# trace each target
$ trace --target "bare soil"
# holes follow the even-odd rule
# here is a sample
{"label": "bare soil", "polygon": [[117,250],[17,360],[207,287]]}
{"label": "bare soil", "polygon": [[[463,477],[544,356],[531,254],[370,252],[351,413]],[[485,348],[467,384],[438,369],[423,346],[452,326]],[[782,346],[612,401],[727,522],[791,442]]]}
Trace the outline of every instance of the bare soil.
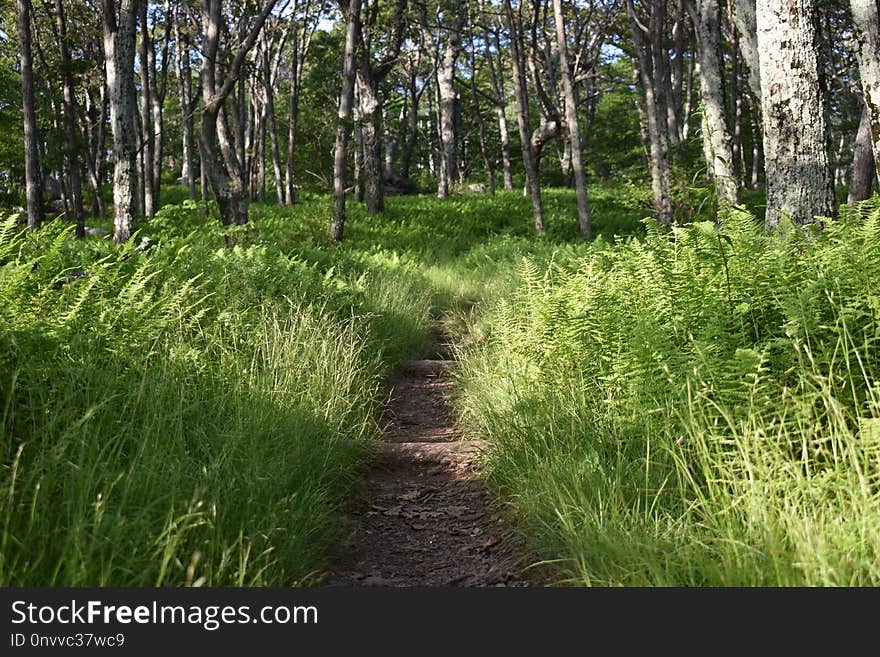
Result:
{"label": "bare soil", "polygon": [[448,340],[435,324],[435,351],[430,359],[402,363],[390,381],[391,392],[383,413],[385,439],[367,475],[364,498],[355,510],[353,544],[328,577],[325,585],[348,586],[532,586],[517,559],[520,545],[507,534],[498,516],[492,510],[476,468],[486,445],[478,441],[463,441],[447,399],[453,383],[448,374],[453,365]]}

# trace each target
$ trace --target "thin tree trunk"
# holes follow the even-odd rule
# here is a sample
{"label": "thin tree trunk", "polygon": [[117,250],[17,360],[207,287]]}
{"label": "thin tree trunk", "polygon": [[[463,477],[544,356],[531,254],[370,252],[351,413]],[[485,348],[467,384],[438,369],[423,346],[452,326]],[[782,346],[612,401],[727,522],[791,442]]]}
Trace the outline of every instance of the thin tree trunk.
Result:
{"label": "thin tree trunk", "polygon": [[159,72],[154,49],[149,50],[149,72],[151,76],[151,100],[154,138],[152,191],[153,195],[154,209],[158,209],[161,205],[161,189],[165,135],[164,126],[164,107],[167,90],[168,64],[169,50],[171,38],[171,22],[173,18],[170,0],[165,0],[164,10],[166,15],[161,56],[161,73]]}
{"label": "thin tree trunk", "polygon": [[151,218],[155,213],[153,193],[153,183],[155,136],[153,130],[151,91],[151,82],[149,73],[150,65],[149,53],[152,48],[152,42],[148,26],[148,0],[140,0],[140,20],[141,30],[140,53],[141,99],[140,107],[141,139],[143,147],[141,155],[142,167],[142,178],[144,206],[144,215]]}
{"label": "thin tree trunk", "polygon": [[134,81],[134,64],[136,45],[136,30],[139,0],[102,0],[103,13],[103,36],[114,147],[114,240],[119,243],[127,241],[132,232],[138,195],[137,160],[137,99]]}
{"label": "thin tree trunk", "polygon": [[258,196],[260,202],[265,203],[266,199],[266,154],[268,113],[266,103],[261,103],[261,113],[259,119],[259,130],[257,140],[259,154],[257,170],[258,174],[257,178]]}
{"label": "thin tree trunk", "polygon": [[178,89],[182,118],[182,183],[187,186],[190,199],[196,199],[196,179],[194,163],[194,146],[195,140],[193,95],[192,90],[192,76],[190,58],[190,46],[189,37],[185,30],[181,30],[180,22],[186,16],[186,12],[180,11],[175,22],[175,35],[178,51]]}
{"label": "thin tree trunk", "polygon": [[354,149],[353,165],[354,181],[354,198],[357,203],[364,203],[364,173],[365,161],[363,137],[363,125],[360,118],[359,105],[359,95],[357,92],[357,82],[355,82],[355,90],[352,113],[353,119],[353,128],[352,133]]}
{"label": "thin tree trunk", "polygon": [[583,169],[579,127],[577,115],[577,107],[571,73],[569,66],[563,13],[561,0],[553,0],[554,17],[556,25],[556,35],[559,61],[565,105],[565,118],[567,126],[571,155],[571,162],[576,192],[580,232],[585,237],[589,237],[591,233],[591,220],[588,202],[585,174]]}
{"label": "thin tree trunk", "polygon": [[750,91],[760,105],[762,91],[761,89],[760,61],[758,45],[756,8],[756,0],[734,0],[734,13],[733,17],[738,33],[740,51],[748,69]]}
{"label": "thin tree trunk", "polygon": [[152,110],[154,141],[152,175],[152,190],[154,210],[158,210],[161,205],[161,181],[163,165],[164,135],[164,104],[160,96],[153,92],[152,97]]}
{"label": "thin tree trunk", "polygon": [[[248,219],[247,169],[244,160],[241,109],[236,102],[242,99],[230,98],[238,85],[241,94],[241,69],[246,57],[253,47],[266,20],[278,0],[265,0],[246,37],[232,57],[228,65],[221,67],[220,62],[226,60],[220,48],[222,13],[222,0],[202,0],[204,66],[202,70],[202,85],[203,105],[199,136],[202,169],[217,201],[221,221],[224,225],[245,224]],[[223,160],[217,157],[218,147]]]}
{"label": "thin tree trunk", "polygon": [[244,114],[246,126],[245,133],[245,149],[248,156],[248,164],[246,168],[248,194],[251,201],[257,200],[259,151],[259,136],[262,114],[258,107],[260,101],[252,91],[248,99],[247,110]]}
{"label": "thin tree trunk", "polygon": [[499,60],[497,68],[494,63],[494,59],[490,52],[490,47],[487,39],[486,51],[485,55],[489,69],[494,95],[496,100],[495,107],[499,128],[499,134],[501,146],[501,153],[503,176],[503,185],[505,190],[513,190],[510,154],[509,131],[505,110],[503,79],[501,75],[503,68],[500,41],[496,32],[494,36]]}
{"label": "thin tree trunk", "polygon": [[876,165],[872,150],[871,129],[867,108],[863,108],[854,147],[849,190],[847,202],[851,204],[869,198],[873,185],[877,178]]}
{"label": "thin tree trunk", "polygon": [[312,36],[317,28],[322,9],[323,3],[315,3],[311,0],[295,0],[294,5],[295,10],[301,10],[300,27],[294,26],[292,30],[291,63],[289,109],[288,141],[285,166],[284,191],[284,203],[291,206],[295,201],[296,186],[294,178],[297,129],[299,114],[300,92],[304,64],[310,48]]}
{"label": "thin tree trunk", "polygon": [[834,216],[835,200],[833,180],[827,147],[827,131],[825,97],[818,58],[818,37],[815,18],[816,0],[762,0],[757,6],[758,44],[760,59],[765,166],[767,177],[767,209],[765,226],[773,230],[786,215],[799,226],[814,222],[816,216]]}
{"label": "thin tree trunk", "polygon": [[279,206],[285,203],[285,182],[282,176],[280,153],[275,116],[275,92],[272,68],[268,51],[264,53],[263,62],[264,87],[266,102],[266,110],[271,151],[272,164],[275,183],[276,200]]}
{"label": "thin tree trunk", "polygon": [[288,145],[285,172],[285,205],[292,205],[295,200],[294,167],[294,160],[296,149],[296,134],[299,111],[299,81],[298,42],[295,33],[294,38],[294,53],[291,63],[291,75],[290,84],[289,107]]}
{"label": "thin tree trunk", "polygon": [[[760,177],[762,169],[763,151],[763,141],[761,131],[761,127],[758,120],[753,116],[752,126],[753,140],[752,163],[750,186],[753,189],[757,189],[760,184]],[[752,115],[757,115],[760,113],[754,110]]]}
{"label": "thin tree trunk", "polygon": [[438,198],[444,188],[448,190],[449,184],[447,176],[447,172],[444,162],[442,150],[441,122],[441,104],[439,86],[436,82],[436,77],[435,75],[434,94],[434,106],[433,110],[434,126],[433,134],[436,140],[436,144],[432,151],[433,156],[432,161],[432,167],[438,180]]}
{"label": "thin tree trunk", "polygon": [[[387,112],[387,108],[383,108],[382,112],[383,140],[384,163],[383,180],[389,181],[394,177],[395,171],[395,161],[397,157],[399,142],[392,133],[389,127]],[[400,120],[405,122],[405,116],[401,116]],[[403,104],[405,109],[405,99]]]}
{"label": "thin tree trunk", "polygon": [[[684,65],[684,57],[688,27],[685,0],[677,0],[676,9],[676,18],[673,30],[673,35],[675,58],[670,67],[670,74],[672,85],[672,93],[670,97],[670,105],[678,117],[682,116],[684,101],[683,97]],[[679,138],[682,134],[682,127],[679,123]]]}
{"label": "thin tree trunk", "polygon": [[698,69],[698,65],[695,61],[695,57],[691,56],[688,61],[687,74],[684,93],[681,128],[682,132],[682,141],[687,141],[690,136],[691,121],[693,102],[692,104],[693,94],[693,83],[695,74]]}
{"label": "thin tree trunk", "polygon": [[[654,68],[655,61],[662,60],[662,57],[655,57],[653,52],[656,48],[645,43],[640,24],[636,17],[632,0],[627,0],[627,7],[631,23],[633,37],[639,63],[639,74],[645,101],[644,107],[650,152],[650,167],[651,171],[654,217],[662,224],[672,224],[673,216],[669,188],[670,171],[669,166],[668,124],[665,100],[665,86],[662,82],[663,78]],[[664,4],[655,0],[651,15],[650,30],[652,41],[662,37],[661,27],[664,22]]]}
{"label": "thin tree trunk", "polygon": [[382,115],[378,89],[369,71],[365,71],[359,66],[356,77],[359,123],[362,153],[361,180],[366,211],[370,216],[384,211],[384,192],[382,178]]}
{"label": "thin tree trunk", "polygon": [[440,117],[440,135],[442,160],[445,174],[441,179],[442,183],[438,188],[438,198],[445,198],[449,195],[452,182],[458,174],[457,150],[458,143],[455,118],[459,99],[454,84],[456,62],[461,48],[461,34],[464,12],[456,1],[448,8],[454,19],[445,29],[446,43],[437,74]]}
{"label": "thin tree trunk", "polygon": [[486,126],[480,108],[479,97],[476,78],[477,74],[476,63],[476,51],[473,32],[473,21],[471,21],[471,28],[469,50],[469,62],[471,71],[470,82],[472,98],[474,105],[478,126],[478,131],[480,150],[484,165],[489,178],[490,192],[493,196],[496,190],[495,171],[494,165],[489,155],[486,140]]}
{"label": "thin tree trunk", "polygon": [[346,32],[342,76],[342,86],[339,100],[334,159],[333,212],[330,227],[331,238],[338,242],[343,240],[346,215],[345,210],[345,195],[347,159],[346,155],[348,136],[351,129],[351,118],[356,70],[355,65],[355,53],[359,29],[361,0],[349,0],[339,3],[346,20]]}
{"label": "thin tree trunk", "polygon": [[667,5],[665,0],[651,0],[650,37],[650,48],[653,66],[654,97],[657,108],[659,120],[666,122],[665,129],[659,130],[659,135],[667,160],[670,156],[670,146],[678,146],[677,118],[674,111],[670,111],[671,86],[669,72],[669,56],[666,44]]}
{"label": "thin tree trunk", "polygon": [[870,135],[877,174],[880,175],[880,3],[876,0],[851,0],[850,4],[854,23],[857,48],[856,48],[865,105],[867,110],[870,124]]}
{"label": "thin tree trunk", "polygon": [[18,0],[18,20],[22,90],[22,100],[24,123],[25,171],[28,230],[33,231],[39,228],[44,219],[42,179],[38,146],[37,124],[36,120],[31,37],[31,7],[30,0]]}
{"label": "thin tree trunk", "polygon": [[[634,102],[639,119],[639,129],[640,139],[642,146],[642,152],[644,163],[646,168],[653,173],[651,162],[651,152],[652,144],[648,129],[648,115],[643,94],[637,93],[634,96]],[[637,66],[633,72],[633,78],[637,88],[641,85],[641,77],[640,70]]]}
{"label": "thin tree trunk", "polygon": [[75,224],[75,233],[77,238],[81,239],[85,237],[81,176],[80,171],[78,130],[76,113],[73,78],[70,53],[67,42],[67,23],[62,0],[55,0],[56,25],[60,46],[62,73],[64,119],[65,127],[65,158],[71,207]]}
{"label": "thin tree trunk", "polygon": [[250,150],[249,145],[253,138],[253,122],[255,118],[253,113],[249,112],[249,105],[246,91],[247,81],[241,77],[235,86],[230,102],[222,109],[232,137],[228,140],[234,149],[236,157],[232,159],[224,153],[224,157],[228,168],[236,158],[241,164],[241,172],[245,185],[246,192],[249,196],[252,190],[247,173],[250,169]]}
{"label": "thin tree trunk", "polygon": [[744,178],[745,160],[743,155],[742,140],[742,121],[743,105],[742,90],[743,62],[739,48],[739,37],[734,25],[730,30],[731,37],[730,42],[731,75],[730,98],[730,109],[729,114],[732,118],[731,148],[733,159],[731,166],[738,185],[741,186]]}
{"label": "thin tree trunk", "polygon": [[107,213],[101,193],[101,173],[105,149],[105,126],[108,113],[106,91],[106,79],[100,79],[100,106],[97,110],[98,114],[97,121],[93,117],[95,109],[91,88],[86,93],[86,126],[87,138],[89,142],[85,151],[89,176],[89,183],[93,193],[92,206],[92,213],[103,219]]}
{"label": "thin tree trunk", "polygon": [[739,202],[739,189],[733,166],[734,159],[731,143],[731,137],[727,122],[724,98],[724,68],[721,49],[721,8],[718,0],[698,0],[695,13],[695,23],[698,34],[698,45],[700,61],[700,85],[703,108],[703,124],[709,148],[707,163],[712,171],[718,198],[722,205],[734,206]]}
{"label": "thin tree trunk", "polygon": [[517,104],[517,117],[521,140],[524,166],[525,170],[525,185],[532,199],[535,230],[540,232],[544,230],[543,207],[535,153],[532,147],[532,134],[524,56],[522,51],[521,28],[521,23],[515,14],[510,0],[504,0],[504,4],[510,33],[510,40],[512,67]]}
{"label": "thin tree trunk", "polygon": [[848,149],[848,136],[845,131],[841,131],[837,150],[835,154],[834,169],[834,182],[835,188],[844,185],[847,178],[847,163],[846,152]]}
{"label": "thin tree trunk", "polygon": [[409,78],[408,87],[409,103],[410,107],[407,115],[408,127],[406,139],[401,150],[400,165],[400,174],[402,178],[409,179],[410,175],[412,158],[418,138],[419,122],[419,109],[421,94],[416,85],[416,71],[414,66]]}

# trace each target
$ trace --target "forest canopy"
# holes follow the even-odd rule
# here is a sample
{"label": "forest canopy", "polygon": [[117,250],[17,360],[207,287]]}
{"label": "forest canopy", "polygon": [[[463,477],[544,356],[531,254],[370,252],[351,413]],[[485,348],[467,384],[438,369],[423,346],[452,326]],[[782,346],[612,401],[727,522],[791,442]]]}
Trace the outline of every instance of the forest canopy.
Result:
{"label": "forest canopy", "polygon": [[[585,188],[587,178],[651,182],[653,214],[661,221],[688,220],[680,196],[691,184],[714,185],[719,200],[737,204],[741,190],[768,187],[772,201],[803,222],[813,216],[834,214],[833,187],[848,187],[851,201],[866,198],[875,179],[877,103],[870,100],[876,63],[873,2],[800,2],[797,11],[805,20],[781,26],[793,34],[773,32],[783,10],[772,2],[677,0],[673,2],[602,0],[568,3],[542,2],[323,2],[312,0],[172,2],[17,2],[0,14],[0,122],[0,198],[9,206],[27,207],[32,219],[62,215],[74,223],[113,211],[120,241],[140,219],[152,217],[161,205],[163,187],[185,186],[189,198],[214,198],[224,223],[244,223],[249,199],[293,203],[298,189],[329,192],[337,179],[374,213],[382,211],[385,193],[448,193],[471,186],[489,191],[523,186],[532,195],[536,227],[541,225],[540,187],[558,185]],[[27,204],[27,159],[33,159],[34,198]],[[805,189],[826,190],[818,197],[794,203]],[[581,231],[588,231],[588,206],[581,213]],[[815,161],[822,171],[802,166]]]}

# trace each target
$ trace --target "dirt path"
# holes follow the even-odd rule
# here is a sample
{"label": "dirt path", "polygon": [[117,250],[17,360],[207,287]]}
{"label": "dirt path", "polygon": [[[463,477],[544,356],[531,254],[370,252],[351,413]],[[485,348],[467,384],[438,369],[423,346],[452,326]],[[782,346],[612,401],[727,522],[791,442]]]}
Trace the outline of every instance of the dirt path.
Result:
{"label": "dirt path", "polygon": [[384,414],[386,441],[368,475],[365,500],[356,517],[355,547],[328,578],[326,585],[371,586],[526,586],[531,585],[516,564],[510,544],[498,519],[488,507],[487,495],[476,474],[475,465],[485,446],[477,441],[461,441],[446,396],[452,385],[448,372],[455,362],[450,359],[450,347],[437,325],[433,326],[436,350],[431,359],[403,363],[391,380],[392,392]]}

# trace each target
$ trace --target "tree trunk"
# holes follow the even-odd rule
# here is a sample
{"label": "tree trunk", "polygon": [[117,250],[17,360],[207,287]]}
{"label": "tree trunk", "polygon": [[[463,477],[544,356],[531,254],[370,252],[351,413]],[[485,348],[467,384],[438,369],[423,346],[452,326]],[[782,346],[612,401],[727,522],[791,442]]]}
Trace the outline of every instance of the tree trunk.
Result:
{"label": "tree trunk", "polygon": [[[200,152],[203,172],[218,204],[221,222],[225,225],[239,225],[247,222],[248,203],[242,173],[243,168],[230,138],[230,131],[225,116],[222,116],[221,104],[211,107],[207,103],[202,113],[199,136]],[[227,164],[217,157],[218,144],[223,153],[223,158]],[[211,96],[213,92],[205,91],[205,96]]]}
{"label": "tree trunk", "polygon": [[261,105],[261,113],[259,117],[259,130],[257,138],[257,142],[259,154],[257,170],[257,179],[258,193],[257,195],[261,203],[266,203],[266,154],[268,111],[266,106],[263,102]]}
{"label": "tree trunk", "polygon": [[73,78],[70,53],[67,42],[67,23],[62,0],[55,0],[56,25],[60,46],[62,74],[64,119],[65,129],[65,159],[71,208],[75,225],[76,238],[85,238],[80,159],[79,154],[78,131]]}
{"label": "tree trunk", "polygon": [[382,139],[383,135],[381,106],[378,89],[369,71],[365,71],[359,66],[356,76],[359,123],[362,152],[361,182],[363,186],[364,200],[367,214],[374,215],[384,211],[384,191],[382,177]]}
{"label": "tree trunk", "polygon": [[567,126],[571,155],[571,164],[575,183],[580,231],[584,237],[589,237],[591,233],[591,220],[588,202],[585,174],[583,169],[579,127],[577,115],[577,107],[571,73],[569,66],[563,13],[561,0],[553,0],[554,17],[556,25],[556,35],[559,61],[565,105],[565,118]]}
{"label": "tree trunk", "polygon": [[[673,37],[675,57],[670,66],[671,89],[670,104],[675,114],[680,117],[683,115],[684,99],[683,94],[685,69],[684,68],[684,56],[686,47],[687,27],[688,27],[685,0],[676,0],[676,17],[673,29]],[[679,138],[683,133],[683,127],[679,124]]]}
{"label": "tree trunk", "polygon": [[282,176],[280,153],[275,116],[275,88],[270,57],[268,51],[264,53],[263,64],[264,87],[266,102],[266,111],[268,123],[267,127],[270,141],[272,163],[275,182],[276,201],[279,205],[283,205],[285,200],[285,182]]}
{"label": "tree trunk", "polygon": [[458,175],[457,153],[458,143],[455,119],[459,99],[454,85],[455,69],[461,46],[461,33],[464,13],[457,1],[448,8],[453,17],[452,23],[445,28],[446,42],[441,62],[438,68],[437,77],[439,97],[440,123],[440,133],[442,164],[445,173],[438,188],[438,198],[445,198],[449,195],[452,182]]}
{"label": "tree trunk", "polygon": [[[752,165],[750,180],[750,186],[755,189],[758,185],[762,165],[762,143],[758,128],[763,123],[760,116],[762,97],[760,71],[760,61],[757,38],[756,5],[756,0],[734,0],[733,20],[737,31],[739,51],[748,70],[748,82],[752,111],[758,117],[753,122],[755,128],[753,132]],[[747,179],[744,172],[743,179]]]}
{"label": "tree trunk", "polygon": [[846,153],[848,149],[848,136],[845,131],[841,131],[837,150],[835,154],[833,169],[834,173],[833,177],[835,189],[839,186],[844,185],[847,178],[847,160]]}
{"label": "tree trunk", "polygon": [[168,61],[168,56],[171,34],[170,24],[171,16],[170,1],[166,0],[165,9],[167,20],[163,37],[163,44],[161,56],[161,73],[159,72],[154,49],[149,50],[149,69],[151,77],[151,99],[154,137],[152,190],[153,194],[154,209],[158,209],[161,205],[161,188],[165,134],[164,127],[164,107],[167,89]]}
{"label": "tree trunk", "polygon": [[297,30],[294,29],[290,79],[288,141],[286,159],[284,187],[284,202],[287,206],[295,203],[294,160],[296,149],[296,135],[299,112],[300,84],[300,64],[299,57],[300,47]]}
{"label": "tree trunk", "polygon": [[[383,180],[391,180],[395,174],[395,164],[399,147],[399,141],[392,132],[389,126],[387,108],[383,108],[382,112],[383,140],[384,163],[383,174]],[[401,124],[405,124],[406,119],[405,114],[406,102],[404,98],[402,105],[403,105],[399,119]]]}
{"label": "tree trunk", "polygon": [[406,139],[401,150],[400,165],[400,174],[402,178],[409,179],[411,170],[412,157],[415,149],[418,138],[419,122],[419,108],[421,96],[421,92],[418,90],[416,77],[417,72],[414,66],[408,82],[409,110],[407,115],[408,125]]}
{"label": "tree trunk", "polygon": [[875,160],[876,171],[880,176],[880,4],[875,0],[851,0],[850,4],[854,23],[860,74],[865,105],[868,112],[870,127],[869,133]]}
{"label": "tree trunk", "polygon": [[[644,94],[636,93],[633,97],[639,120],[639,132],[644,164],[647,169],[653,173],[651,162],[651,150],[652,144],[648,129],[648,112],[645,106]],[[633,72],[633,77],[637,90],[641,85],[641,77],[640,68],[636,67]]]}
{"label": "tree trunk", "polygon": [[[202,0],[202,13],[204,25],[202,84],[203,106],[199,137],[202,171],[217,201],[221,221],[224,225],[245,224],[248,219],[247,169],[244,159],[243,123],[239,98],[230,98],[237,86],[241,94],[240,73],[245,59],[253,47],[265,21],[278,0],[264,0],[261,11],[254,21],[247,36],[231,58],[231,62],[221,67],[219,63],[227,61],[220,47],[222,16],[222,0]],[[218,147],[223,160],[217,157]]]}
{"label": "tree trunk", "polygon": [[190,44],[188,34],[180,29],[180,22],[186,16],[186,12],[182,11],[177,14],[175,25],[175,34],[178,51],[178,89],[182,118],[182,182],[188,189],[190,199],[196,199],[196,179],[193,154],[195,138],[194,121],[193,115],[195,110],[193,102],[192,85],[192,76],[190,60]]}
{"label": "tree trunk", "polygon": [[238,165],[232,163],[236,162],[240,163],[240,174],[244,180],[245,190],[248,195],[251,191],[249,179],[246,174],[250,167],[249,139],[252,139],[253,114],[249,113],[246,90],[247,82],[243,79],[239,79],[236,84],[229,103],[225,104],[222,114],[226,116],[224,125],[229,127],[228,139],[236,158],[231,158],[225,151],[223,155],[228,167],[233,166],[229,174],[234,174],[237,170]]}
{"label": "tree trunk", "polygon": [[355,65],[356,43],[358,39],[358,28],[360,21],[361,0],[348,0],[339,4],[346,21],[346,32],[342,76],[342,86],[339,100],[334,159],[333,211],[330,229],[331,238],[338,242],[342,240],[344,235],[345,211],[345,194],[347,159],[346,155],[348,136],[351,129],[351,118],[356,70]]}
{"label": "tree trunk", "polygon": [[102,0],[103,13],[103,36],[113,139],[114,171],[114,239],[119,243],[127,241],[131,235],[138,195],[137,160],[137,99],[134,81],[134,64],[136,45],[136,29],[138,10],[138,0]]}
{"label": "tree trunk", "polygon": [[695,23],[698,35],[698,44],[700,63],[700,87],[703,106],[703,127],[705,131],[709,148],[707,163],[712,172],[718,198],[722,205],[733,206],[739,202],[739,190],[733,167],[733,155],[730,132],[727,123],[724,98],[724,68],[721,49],[721,9],[718,0],[698,0],[696,7]]}
{"label": "tree trunk", "polygon": [[43,205],[42,177],[40,169],[36,118],[31,40],[31,7],[30,0],[18,0],[18,20],[22,89],[22,100],[24,124],[25,170],[28,230],[33,231],[39,228],[44,218]]}
{"label": "tree trunk", "polygon": [[875,159],[872,151],[871,128],[867,108],[863,108],[854,147],[848,198],[847,202],[851,204],[869,198],[872,188],[877,176]]}
{"label": "tree trunk", "polygon": [[140,0],[140,22],[141,28],[140,55],[141,99],[140,104],[142,156],[143,167],[142,172],[143,197],[144,201],[144,216],[149,217],[154,216],[155,212],[153,193],[155,136],[153,130],[153,121],[151,95],[150,62],[149,52],[153,47],[148,25],[148,0]]}
{"label": "tree trunk", "polygon": [[[85,150],[89,176],[89,182],[93,192],[92,207],[92,213],[103,219],[106,215],[106,210],[100,189],[101,183],[101,173],[105,151],[105,126],[108,112],[106,92],[106,81],[103,76],[100,80],[100,105],[97,109],[97,118],[94,119],[95,109],[91,88],[86,91],[86,128],[88,144]],[[103,62],[101,67],[103,72]]]}
{"label": "tree trunk", "polygon": [[517,117],[522,146],[523,160],[525,172],[525,185],[532,199],[535,230],[540,232],[544,230],[543,207],[535,153],[532,147],[532,131],[530,121],[529,101],[525,68],[525,62],[522,50],[521,23],[515,15],[510,0],[504,0],[504,4],[510,33],[510,41],[512,68],[517,104]]}
{"label": "tree trunk", "polygon": [[501,152],[503,183],[504,190],[513,190],[511,162],[510,153],[510,144],[509,129],[504,106],[497,104],[495,108],[499,126],[499,134],[501,146]]}
{"label": "tree trunk", "polygon": [[357,92],[357,83],[355,83],[355,90],[352,113],[353,120],[352,127],[352,133],[354,148],[353,166],[354,180],[354,198],[357,203],[364,203],[364,151],[362,125],[358,108],[359,104],[359,100]]}
{"label": "tree trunk", "polygon": [[742,58],[739,51],[739,39],[736,29],[732,26],[730,43],[731,75],[731,80],[729,104],[730,108],[729,113],[732,119],[731,149],[733,160],[731,166],[738,186],[742,188],[745,168],[742,144],[742,119],[743,109],[742,88],[743,66]]}
{"label": "tree trunk", "polygon": [[495,172],[495,168],[489,154],[486,142],[486,129],[485,122],[481,113],[477,83],[476,52],[473,35],[473,21],[471,27],[469,54],[469,62],[471,71],[470,82],[472,98],[474,105],[474,111],[477,121],[480,150],[482,159],[489,178],[490,193],[494,196],[496,189]]}
{"label": "tree trunk", "polygon": [[734,0],[734,22],[738,31],[740,51],[748,69],[750,91],[759,104],[762,96],[760,69],[760,61],[758,45],[756,9],[756,0]]}
{"label": "tree trunk", "polygon": [[814,222],[816,216],[833,216],[835,212],[835,197],[828,149],[825,97],[818,58],[818,37],[815,18],[816,5],[814,0],[763,0],[757,6],[758,44],[760,59],[765,166],[767,178],[767,210],[765,224],[768,229],[775,229],[783,217],[787,216],[798,225]]}
{"label": "tree trunk", "polygon": [[442,189],[448,190],[449,186],[446,169],[444,162],[442,150],[441,119],[441,103],[439,87],[435,75],[434,94],[434,103],[433,112],[434,124],[432,133],[436,140],[431,152],[433,156],[431,165],[438,181],[438,197]]}
{"label": "tree trunk", "polygon": [[[662,72],[659,76],[654,66],[655,61],[663,59],[655,56],[654,50],[658,47],[650,47],[645,43],[640,24],[636,17],[632,0],[627,0],[627,8],[630,16],[632,32],[639,65],[639,75],[645,100],[645,115],[649,143],[654,215],[659,222],[667,225],[672,223],[673,215],[669,190],[669,180],[670,176],[669,161],[668,123],[665,100],[661,97],[666,95]],[[665,12],[663,3],[654,0],[650,24],[650,33],[653,41],[662,38],[662,27]]]}
{"label": "tree trunk", "polygon": [[[753,117],[752,125],[753,139],[752,167],[751,171],[750,188],[757,189],[760,184],[760,177],[762,169],[763,151],[763,141],[758,120]],[[760,112],[753,112],[754,115]]]}
{"label": "tree trunk", "polygon": [[505,190],[512,190],[513,186],[512,181],[509,136],[509,130],[505,110],[505,100],[503,80],[501,76],[503,65],[500,41],[496,32],[494,36],[499,60],[497,68],[494,63],[494,59],[490,52],[490,47],[487,39],[486,52],[486,57],[495,98],[495,109],[498,121],[503,175],[503,185]]}

